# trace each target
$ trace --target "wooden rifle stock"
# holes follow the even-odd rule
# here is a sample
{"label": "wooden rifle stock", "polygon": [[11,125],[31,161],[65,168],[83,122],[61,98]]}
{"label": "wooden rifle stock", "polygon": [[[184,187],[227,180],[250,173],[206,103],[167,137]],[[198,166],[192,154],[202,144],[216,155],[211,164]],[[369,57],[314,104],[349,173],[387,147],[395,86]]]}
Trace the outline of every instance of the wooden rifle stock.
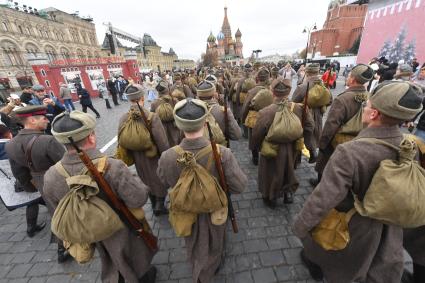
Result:
{"label": "wooden rifle stock", "polygon": [[142,238],[147,246],[153,251],[158,251],[157,239],[150,231],[149,225],[146,219],[144,218],[139,222],[124,203],[123,201],[118,198],[104,178],[97,169],[90,158],[85,151],[81,150],[74,142],[72,138],[69,139],[72,145],[76,150],[81,160],[88,169],[95,181],[105,194],[114,207],[115,208],[122,213],[132,228],[137,232],[138,236]]}
{"label": "wooden rifle stock", "polygon": [[214,158],[216,169],[218,173],[220,178],[219,177],[220,184],[225,193],[227,197],[228,203],[228,215],[231,221],[232,227],[234,233],[238,233],[238,228],[234,212],[234,210],[226,180],[221,162],[221,159],[218,153],[217,146],[213,138],[213,136],[211,128],[208,122],[206,122],[211,143],[212,151]]}
{"label": "wooden rifle stock", "polygon": [[307,117],[308,106],[307,105],[309,89],[309,82],[307,82],[307,86],[306,93],[304,99],[304,105],[302,115],[301,123],[303,128],[304,128],[305,121]]}
{"label": "wooden rifle stock", "polygon": [[225,128],[224,130],[224,134],[226,141],[227,147],[230,148],[229,130],[229,126],[228,111],[228,104],[227,106],[228,100],[227,100],[228,98],[226,93],[225,91],[224,98],[224,124]]}
{"label": "wooden rifle stock", "polygon": [[151,124],[150,124],[148,119],[145,114],[145,113],[139,103],[138,101],[137,104],[139,110],[141,114],[141,116],[150,135],[152,141],[155,146],[157,147],[159,153],[159,149],[155,140],[154,136],[152,132],[152,128]]}

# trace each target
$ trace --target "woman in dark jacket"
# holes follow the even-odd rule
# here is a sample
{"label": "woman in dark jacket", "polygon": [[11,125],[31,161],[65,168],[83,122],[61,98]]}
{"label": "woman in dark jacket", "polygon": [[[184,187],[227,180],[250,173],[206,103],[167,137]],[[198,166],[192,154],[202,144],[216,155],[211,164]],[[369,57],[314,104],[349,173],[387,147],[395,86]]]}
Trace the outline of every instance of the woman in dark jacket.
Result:
{"label": "woman in dark jacket", "polygon": [[82,106],[82,111],[85,113],[87,113],[87,108],[89,108],[96,114],[96,118],[100,118],[100,114],[99,113],[94,107],[92,103],[90,95],[87,90],[82,87],[81,84],[77,83],[75,85],[76,87],[78,96],[80,100],[80,102]]}

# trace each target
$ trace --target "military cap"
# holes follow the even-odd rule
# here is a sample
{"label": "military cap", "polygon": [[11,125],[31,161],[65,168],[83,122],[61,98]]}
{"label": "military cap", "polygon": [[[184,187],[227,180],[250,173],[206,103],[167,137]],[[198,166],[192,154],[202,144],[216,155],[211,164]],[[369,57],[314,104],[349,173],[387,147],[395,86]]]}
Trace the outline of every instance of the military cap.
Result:
{"label": "military cap", "polygon": [[32,88],[33,91],[44,91],[45,89],[45,87],[44,86],[40,84],[35,84],[37,85],[33,85]]}
{"label": "military cap", "polygon": [[309,74],[318,74],[320,70],[320,64],[316,63],[311,63],[307,65],[305,69],[305,72]]}
{"label": "military cap", "polygon": [[215,94],[216,90],[215,86],[213,82],[206,80],[204,80],[200,82],[197,87],[197,93],[198,97],[206,98],[211,97]]}
{"label": "military cap", "polygon": [[372,79],[374,74],[373,70],[369,65],[361,64],[357,64],[351,71],[351,75],[358,83],[363,84],[364,84]]}
{"label": "military cap", "polygon": [[209,74],[211,75],[206,76],[205,80],[209,81],[215,84],[216,82],[217,84],[217,77],[213,75]]}
{"label": "military cap", "polygon": [[65,144],[70,144],[69,138],[71,137],[75,142],[81,141],[94,131],[96,124],[96,120],[92,115],[76,110],[69,113],[67,112],[61,113],[60,115],[56,116],[52,123],[52,129],[51,131],[53,135],[60,143]]}
{"label": "military cap", "polygon": [[162,80],[157,84],[156,89],[157,90],[159,94],[167,94],[169,91],[169,87],[168,82],[167,82],[163,80]]}
{"label": "military cap", "polygon": [[181,73],[177,72],[178,73],[174,73],[173,77],[174,81],[181,80],[182,76]]}
{"label": "military cap", "polygon": [[46,115],[47,111],[47,106],[43,105],[28,105],[30,106],[19,107],[18,109],[14,110],[16,117],[22,117],[20,118],[35,116],[42,115]]}
{"label": "military cap", "polygon": [[145,93],[143,88],[141,85],[137,84],[131,84],[133,85],[128,85],[124,91],[129,101],[139,100],[142,96],[143,97]]}
{"label": "military cap", "polygon": [[270,73],[267,68],[262,68],[258,71],[257,75],[258,79],[263,82],[268,80],[270,76]]}
{"label": "military cap", "polygon": [[411,76],[413,73],[413,68],[408,64],[402,64],[398,67],[399,69],[399,76]]}
{"label": "military cap", "polygon": [[185,132],[193,132],[197,131],[203,127],[205,123],[208,112],[207,106],[203,101],[196,99],[189,98],[178,102],[175,106],[173,112],[174,117],[176,125],[179,129]]}
{"label": "military cap", "polygon": [[271,89],[276,96],[285,96],[290,94],[292,87],[291,81],[288,79],[276,79],[272,81],[271,85]]}
{"label": "military cap", "polygon": [[421,100],[422,90],[418,86],[412,83],[400,81],[388,81],[380,84],[376,87],[369,99],[372,105],[372,107],[387,116],[404,121],[408,121],[414,118],[422,109],[422,98]]}

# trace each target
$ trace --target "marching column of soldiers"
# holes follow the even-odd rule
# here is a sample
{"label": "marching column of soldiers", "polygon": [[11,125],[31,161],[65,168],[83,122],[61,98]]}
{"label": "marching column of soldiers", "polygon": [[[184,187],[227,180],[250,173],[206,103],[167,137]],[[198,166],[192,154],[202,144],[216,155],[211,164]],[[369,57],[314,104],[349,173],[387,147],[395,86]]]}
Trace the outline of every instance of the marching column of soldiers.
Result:
{"label": "marching column of soldiers", "polygon": [[[37,222],[39,205],[46,205],[52,220],[52,237],[58,242],[58,262],[62,263],[71,257],[79,263],[89,262],[95,248],[100,254],[102,282],[155,282],[157,270],[151,262],[156,252],[161,249],[142,209],[149,199],[155,218],[167,215],[176,235],[184,238],[194,283],[211,282],[224,260],[226,223],[231,222],[234,233],[238,231],[237,220],[230,195],[244,192],[248,181],[230,148],[230,141],[248,138],[253,164],[258,166],[258,189],[266,206],[275,209],[283,198],[284,205],[292,204],[299,184],[296,169],[304,154],[309,163],[314,163],[318,178],[309,180],[314,188],[291,227],[303,244],[301,259],[314,279],[333,283],[364,282],[399,283],[401,279],[416,283],[425,282],[425,214],[424,197],[425,171],[417,164],[423,164],[423,143],[419,138],[401,133],[400,125],[414,120],[423,110],[423,89],[413,83],[400,80],[381,82],[370,94],[365,87],[375,76],[370,65],[360,64],[351,69],[343,92],[334,97],[319,76],[320,65],[313,63],[305,66],[305,73],[296,89],[292,90],[292,80],[282,77],[278,65],[257,63],[241,67],[208,69],[174,74],[174,85],[162,79],[156,87],[159,96],[148,109],[144,107],[145,90],[142,86],[135,84],[128,85],[124,92],[131,104],[130,109],[120,119],[118,130],[118,144],[115,157],[106,157],[97,149],[96,118],[79,111],[65,112],[55,117],[51,124],[51,135],[46,132],[49,122],[46,116],[47,106],[39,105],[21,107],[13,112],[24,128],[6,144],[5,149],[14,176],[26,192],[38,191],[42,197],[26,206],[27,234],[31,238],[47,224]],[[411,279],[403,270],[403,248],[413,258],[413,274]],[[397,199],[391,199],[386,191],[378,191],[380,185],[398,192]],[[131,164],[135,166],[137,177],[128,169]],[[409,173],[410,179],[397,172]],[[327,111],[327,117],[323,126],[323,116]],[[375,181],[382,176],[382,182]]]}

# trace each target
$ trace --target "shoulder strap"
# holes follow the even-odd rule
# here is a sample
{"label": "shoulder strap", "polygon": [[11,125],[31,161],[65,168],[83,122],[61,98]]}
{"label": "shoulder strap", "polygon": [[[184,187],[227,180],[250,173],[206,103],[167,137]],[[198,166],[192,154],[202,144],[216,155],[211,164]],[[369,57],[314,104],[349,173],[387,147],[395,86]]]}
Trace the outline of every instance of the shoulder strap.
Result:
{"label": "shoulder strap", "polygon": [[[206,167],[205,168],[209,171],[213,163],[213,160],[212,149],[211,145],[209,145],[198,151],[194,157],[197,161],[198,160],[208,155],[210,155],[209,156]],[[172,148],[179,156],[183,155],[186,152],[181,146],[177,145]],[[220,156],[220,146],[217,146],[218,153]]]}
{"label": "shoulder strap", "polygon": [[67,178],[71,177],[64,167],[60,161],[58,162],[54,165],[55,170],[56,169],[59,174],[66,178]]}
{"label": "shoulder strap", "polygon": [[345,217],[346,223],[349,223],[351,219],[354,215],[357,212],[355,207],[354,207],[347,212]]}
{"label": "shoulder strap", "polygon": [[[101,158],[95,159],[93,161],[97,166],[98,171],[102,174],[106,172],[107,168],[107,156],[102,156]],[[54,165],[55,168],[59,174],[66,178],[70,178],[71,177],[69,173],[66,170],[61,162],[61,160]],[[88,170],[85,165],[79,175],[83,175],[87,174]]]}
{"label": "shoulder strap", "polygon": [[32,172],[33,171],[34,171],[32,159],[32,148],[36,140],[38,139],[39,135],[35,135],[37,136],[33,136],[29,142],[27,144],[25,148],[25,155],[28,166]]}
{"label": "shoulder strap", "polygon": [[290,111],[293,112],[294,111],[295,103],[291,102]]}

